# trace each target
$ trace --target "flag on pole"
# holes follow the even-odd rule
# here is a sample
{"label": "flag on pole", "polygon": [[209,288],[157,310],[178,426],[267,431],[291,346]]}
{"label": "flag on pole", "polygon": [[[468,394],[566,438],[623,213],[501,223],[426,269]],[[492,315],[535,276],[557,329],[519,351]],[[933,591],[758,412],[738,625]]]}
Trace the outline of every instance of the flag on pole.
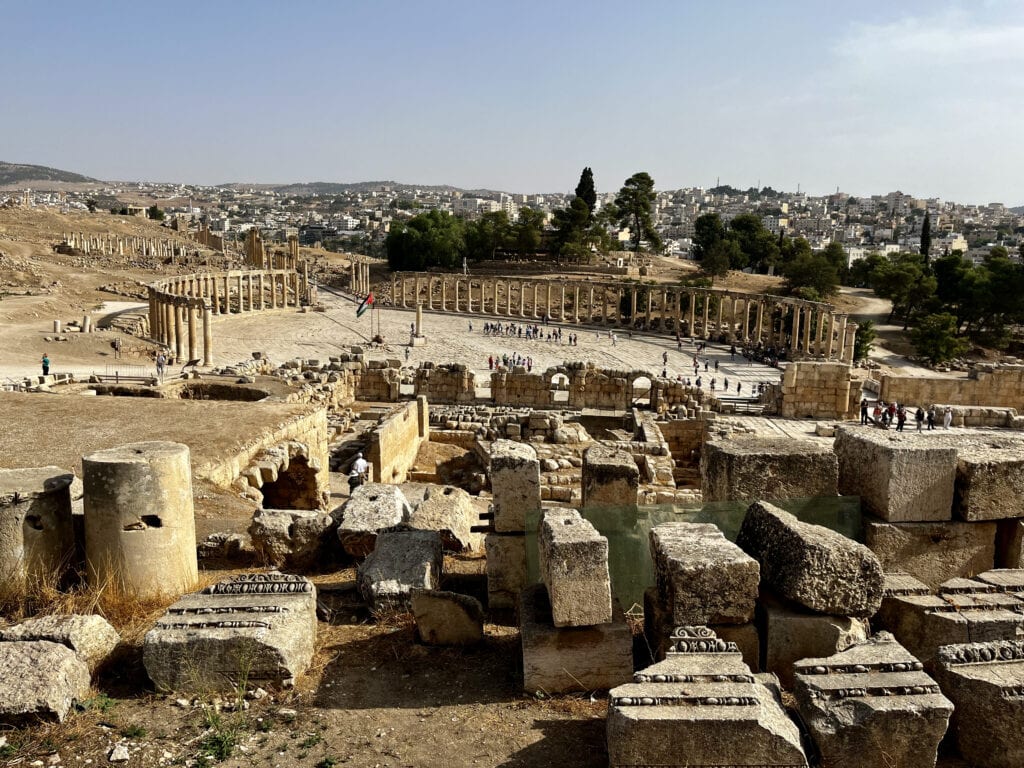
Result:
{"label": "flag on pole", "polygon": [[374,302],[374,297],[371,291],[363,300],[358,307],[356,313],[357,318],[362,316],[367,310],[371,308]]}

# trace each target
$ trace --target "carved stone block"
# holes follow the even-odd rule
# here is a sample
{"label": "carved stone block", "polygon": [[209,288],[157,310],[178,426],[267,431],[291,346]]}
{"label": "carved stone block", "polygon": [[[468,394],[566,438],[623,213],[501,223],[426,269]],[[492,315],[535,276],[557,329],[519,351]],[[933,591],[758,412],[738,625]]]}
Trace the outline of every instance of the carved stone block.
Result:
{"label": "carved stone block", "polygon": [[612,620],[612,603],[608,562],[608,540],[575,510],[552,509],[544,512],[538,534],[539,567],[542,579],[547,589],[553,622],[556,627],[593,625],[606,623]]}
{"label": "carved stone block", "polygon": [[836,456],[829,447],[817,442],[787,438],[740,437],[707,441],[702,448],[700,461],[701,489],[705,501],[742,501],[773,500],[836,495],[838,468]]}

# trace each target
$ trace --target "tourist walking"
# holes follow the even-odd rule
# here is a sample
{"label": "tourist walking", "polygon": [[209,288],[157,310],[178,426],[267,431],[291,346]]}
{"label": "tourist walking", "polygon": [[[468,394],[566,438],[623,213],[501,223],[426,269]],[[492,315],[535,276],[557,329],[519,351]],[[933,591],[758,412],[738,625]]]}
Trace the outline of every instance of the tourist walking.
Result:
{"label": "tourist walking", "polygon": [[901,432],[903,431],[904,427],[907,417],[906,409],[901,405],[897,410],[896,414],[897,424],[896,431]]}
{"label": "tourist walking", "polygon": [[936,414],[935,405],[933,404],[929,406],[927,413],[927,430],[935,430],[935,422]]}
{"label": "tourist walking", "polygon": [[860,406],[861,424],[864,425],[868,423],[868,403],[866,398],[862,398]]}
{"label": "tourist walking", "polygon": [[164,375],[167,359],[166,355],[161,350],[156,357],[156,366],[157,376],[161,381]]}
{"label": "tourist walking", "polygon": [[51,362],[47,354],[44,354],[41,359],[41,363],[42,371],[43,376],[48,376]]}
{"label": "tourist walking", "polygon": [[952,422],[953,414],[951,406],[947,405],[944,409],[943,418],[943,423],[944,429],[949,429]]}

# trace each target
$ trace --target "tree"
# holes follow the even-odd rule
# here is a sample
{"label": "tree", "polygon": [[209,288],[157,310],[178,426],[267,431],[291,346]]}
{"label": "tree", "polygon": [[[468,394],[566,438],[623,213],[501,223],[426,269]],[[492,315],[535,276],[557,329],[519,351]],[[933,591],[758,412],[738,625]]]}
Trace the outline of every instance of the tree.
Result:
{"label": "tree", "polygon": [[94,213],[97,208],[97,201],[94,199],[87,199],[86,204],[87,208],[90,213]]}
{"label": "tree", "polygon": [[634,251],[639,251],[641,241],[646,239],[653,249],[661,249],[661,240],[654,227],[651,209],[656,199],[653,178],[647,172],[639,172],[628,178],[616,197],[615,205],[619,212],[619,224],[624,227],[629,227]]}
{"label": "tree", "polygon": [[540,250],[542,242],[545,214],[541,211],[523,206],[519,213],[519,219],[514,228],[514,236],[516,249],[521,254],[533,254]]}
{"label": "tree", "polygon": [[868,357],[872,349],[876,336],[874,322],[869,319],[859,324],[855,334],[854,349],[854,361],[862,360]]}
{"label": "tree", "polygon": [[930,215],[926,210],[922,225],[920,241],[920,252],[923,257],[926,268],[929,263],[929,256],[931,244],[931,232]]}
{"label": "tree", "polygon": [[911,340],[917,352],[929,360],[931,364],[936,365],[954,358],[964,353],[967,348],[967,344],[957,336],[957,318],[950,313],[939,313],[925,316],[911,332]]}
{"label": "tree", "polygon": [[937,288],[936,278],[927,271],[921,255],[912,253],[902,253],[881,261],[871,274],[871,284],[877,296],[892,300],[892,309],[889,316],[889,323],[897,315],[901,316],[904,322],[904,330],[908,327],[915,310],[924,304],[935,295]]}
{"label": "tree", "polygon": [[592,171],[590,167],[585,167],[582,172],[580,179],[575,190],[576,197],[582,199],[586,204],[589,212],[588,221],[593,218],[597,200],[597,196]]}
{"label": "tree", "polygon": [[159,221],[163,221],[165,217],[164,211],[162,210],[154,203],[153,205],[146,210],[146,214],[149,219]]}
{"label": "tree", "polygon": [[696,260],[702,261],[715,245],[726,236],[726,229],[717,213],[708,213],[700,216],[694,221],[693,253]]}
{"label": "tree", "polygon": [[732,239],[722,239],[715,243],[701,261],[701,271],[711,278],[718,277],[724,277],[730,268],[730,264],[741,256],[738,243]]}
{"label": "tree", "polygon": [[553,224],[555,231],[556,254],[578,260],[582,260],[584,253],[587,249],[588,243],[587,223],[590,217],[590,212],[585,201],[579,197],[574,197],[567,208],[555,210],[553,217]]}
{"label": "tree", "polygon": [[[806,298],[826,298],[833,295],[838,291],[839,279],[835,268],[830,261],[821,254],[802,254],[785,266],[786,288],[791,293],[800,293]],[[810,289],[814,295],[810,295],[800,289]]]}
{"label": "tree", "polygon": [[464,220],[437,210],[416,215],[405,224],[393,225],[385,243],[389,265],[392,270],[420,270],[432,266],[459,267],[465,253]]}

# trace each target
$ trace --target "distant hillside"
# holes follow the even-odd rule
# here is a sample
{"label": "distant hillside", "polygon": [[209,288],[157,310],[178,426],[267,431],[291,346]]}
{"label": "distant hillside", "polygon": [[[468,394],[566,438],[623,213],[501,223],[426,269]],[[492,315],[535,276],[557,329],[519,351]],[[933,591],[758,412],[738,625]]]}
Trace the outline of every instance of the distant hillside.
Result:
{"label": "distant hillside", "polygon": [[86,176],[48,167],[33,165],[11,163],[0,161],[0,186],[42,181],[51,182],[70,182],[75,183],[98,181]]}

